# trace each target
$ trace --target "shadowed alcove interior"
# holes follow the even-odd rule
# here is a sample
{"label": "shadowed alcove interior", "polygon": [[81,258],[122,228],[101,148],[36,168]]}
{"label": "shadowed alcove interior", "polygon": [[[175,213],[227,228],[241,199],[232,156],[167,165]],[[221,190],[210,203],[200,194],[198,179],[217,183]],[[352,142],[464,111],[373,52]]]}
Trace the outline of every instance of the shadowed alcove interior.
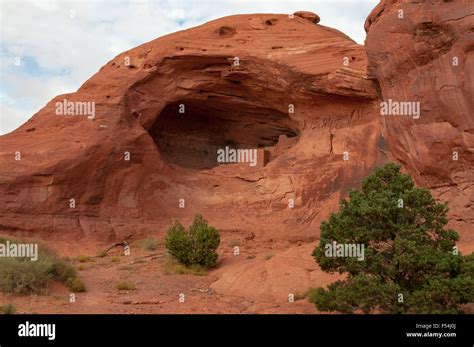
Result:
{"label": "shadowed alcove interior", "polygon": [[160,153],[168,163],[191,169],[207,169],[220,165],[217,161],[217,150],[226,147],[237,149],[255,149],[275,146],[282,134],[289,138],[298,136],[299,133],[297,123],[286,114],[278,110],[265,106],[258,106],[231,98],[225,100],[221,97],[208,96],[206,100],[184,99],[169,104],[164,107],[149,131]]}

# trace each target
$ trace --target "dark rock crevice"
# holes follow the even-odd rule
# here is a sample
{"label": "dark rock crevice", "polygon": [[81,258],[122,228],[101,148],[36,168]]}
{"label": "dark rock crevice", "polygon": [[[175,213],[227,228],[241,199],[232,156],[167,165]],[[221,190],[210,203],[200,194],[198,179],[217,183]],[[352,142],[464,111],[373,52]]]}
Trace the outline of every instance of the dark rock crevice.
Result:
{"label": "dark rock crevice", "polygon": [[189,99],[182,100],[168,104],[161,112],[149,131],[160,153],[169,163],[187,168],[202,169],[211,168],[218,165],[217,158],[217,150],[227,147],[235,149],[254,149],[275,146],[278,142],[281,135],[291,138],[299,135],[296,121],[291,120],[287,114],[273,108],[240,103],[234,99],[229,100],[210,100],[206,101]]}

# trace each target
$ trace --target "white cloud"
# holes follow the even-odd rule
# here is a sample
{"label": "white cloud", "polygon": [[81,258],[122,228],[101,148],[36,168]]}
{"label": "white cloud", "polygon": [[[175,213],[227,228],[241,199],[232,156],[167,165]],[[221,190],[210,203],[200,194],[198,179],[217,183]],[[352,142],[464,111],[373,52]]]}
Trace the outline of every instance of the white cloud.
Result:
{"label": "white cloud", "polygon": [[[320,14],[322,24],[341,30],[361,44],[366,36],[363,27],[364,19],[378,1],[336,1],[230,0],[210,1],[188,0],[129,1],[97,0],[92,1],[28,0],[0,0],[0,36],[2,44],[0,52],[0,135],[12,131],[28,119],[56,95],[74,91],[103,65],[119,53],[163,35],[200,24],[227,15],[243,13],[291,13],[298,10],[307,10]],[[14,66],[15,57],[22,57],[22,66]]]}

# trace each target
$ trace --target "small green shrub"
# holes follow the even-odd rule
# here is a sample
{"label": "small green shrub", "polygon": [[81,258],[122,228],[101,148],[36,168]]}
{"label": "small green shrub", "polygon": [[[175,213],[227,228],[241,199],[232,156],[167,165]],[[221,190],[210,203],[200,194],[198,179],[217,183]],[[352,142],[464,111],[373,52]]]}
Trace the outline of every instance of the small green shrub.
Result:
{"label": "small green shrub", "polygon": [[5,314],[14,314],[16,313],[16,309],[15,305],[11,304],[12,303],[7,303],[2,306],[2,313]]}
{"label": "small green shrub", "polygon": [[297,301],[307,298],[309,302],[312,302],[311,299],[315,294],[316,290],[315,288],[310,288],[302,292],[297,292],[294,296],[294,300]]}
{"label": "small green shrub", "polygon": [[177,273],[185,273],[180,270],[183,268],[185,269],[186,267],[178,261],[172,256],[167,254],[162,264],[163,273],[166,275],[169,275]]}
{"label": "small green shrub", "polygon": [[320,290],[324,290],[320,288],[312,288],[308,291],[307,296],[308,302],[315,304],[318,299],[319,291]]}
{"label": "small green shrub", "polygon": [[86,290],[85,285],[82,280],[76,277],[77,278],[69,278],[66,283],[71,291],[74,293],[85,292]]}
{"label": "small green shrub", "polygon": [[53,273],[55,274],[55,278],[60,281],[63,282],[67,281],[69,278],[73,278],[77,277],[77,272],[75,268],[69,263],[61,259],[55,259],[53,267]]}
{"label": "small green shrub", "polygon": [[207,272],[205,267],[201,265],[197,264],[193,264],[188,268],[191,274],[195,275],[196,276],[205,276]]}
{"label": "small green shrub", "polygon": [[205,276],[207,273],[206,269],[203,265],[195,264],[191,265],[188,267],[184,265],[171,256],[169,254],[165,259],[162,265],[164,275],[179,274],[191,274],[197,276]]}
{"label": "small green shrub", "polygon": [[184,264],[187,265],[191,264],[190,260],[193,249],[192,241],[182,224],[176,221],[168,230],[165,242],[166,247],[171,255],[175,257]]}
{"label": "small green shrub", "polygon": [[33,293],[39,293],[44,292],[47,285],[53,278],[53,273],[51,264],[43,259],[33,262],[28,259],[12,258],[4,258],[0,260],[0,290],[3,292],[16,294]]}
{"label": "small green shrub", "polygon": [[217,266],[218,255],[216,251],[220,243],[220,237],[218,231],[213,227],[208,225],[206,220],[200,215],[197,215],[187,231],[180,222],[176,221],[168,230],[167,235],[165,240],[166,246],[170,254],[177,258],[181,263],[188,267],[192,265],[200,265],[206,268],[211,268]]}
{"label": "small green shrub", "polygon": [[187,274],[189,272],[187,268],[187,267],[182,264],[178,263],[179,264],[175,264],[172,268],[172,271],[177,274]]}
{"label": "small green shrub", "polygon": [[146,251],[153,251],[157,249],[159,245],[159,241],[154,237],[153,236],[149,236],[148,238],[138,241],[138,243],[137,243],[139,247]]}
{"label": "small green shrub", "polygon": [[[50,282],[56,280],[65,283],[68,279],[77,277],[77,272],[73,265],[60,258],[50,249],[43,244],[39,243],[37,261],[32,261],[28,258],[10,257],[0,257],[0,291],[13,294],[45,293]],[[9,239],[10,243],[24,243],[24,241]],[[8,240],[0,237],[0,242],[3,243]]]}
{"label": "small green shrub", "polygon": [[116,284],[116,289],[121,290],[135,290],[136,288],[135,284],[131,282],[125,281],[121,281]]}

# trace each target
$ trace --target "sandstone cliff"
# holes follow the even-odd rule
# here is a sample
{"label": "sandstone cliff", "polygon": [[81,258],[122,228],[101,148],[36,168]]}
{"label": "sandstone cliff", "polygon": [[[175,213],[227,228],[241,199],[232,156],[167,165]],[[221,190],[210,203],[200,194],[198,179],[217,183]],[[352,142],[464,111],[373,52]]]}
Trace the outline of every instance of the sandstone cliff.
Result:
{"label": "sandstone cliff", "polygon": [[431,189],[439,199],[449,202],[451,224],[462,232],[462,241],[470,243],[474,242],[474,151],[474,3],[466,1],[414,1],[410,2],[394,1],[382,1],[367,18],[365,26],[367,32],[366,45],[369,64],[368,68],[369,74],[380,85],[379,94],[382,99],[420,102],[421,112],[419,119],[407,117],[382,117],[384,136],[390,149],[391,158],[401,163],[415,178],[418,185]]}
{"label": "sandstone cliff", "polygon": [[[473,125],[473,54],[472,7],[453,3],[409,3],[386,1],[377,6],[367,20],[368,35],[365,49],[339,31],[317,24],[320,18],[305,11],[294,16],[271,14],[238,15],[222,18],[191,29],[164,36],[119,55],[105,65],[75,93],[57,96],[20,128],[0,138],[0,227],[3,232],[59,239],[88,237],[108,241],[164,229],[174,219],[189,221],[198,211],[220,229],[243,229],[263,237],[300,238],[318,236],[320,221],[337,208],[338,200],[377,165],[389,159],[398,160],[416,179],[418,184],[433,189],[439,197],[451,203],[451,213],[467,241],[473,217],[472,171]],[[226,146],[262,149],[267,157],[265,165],[232,164],[218,165],[214,159],[215,150]],[[421,101],[422,113],[419,119],[380,117],[380,103],[387,98]],[[56,114],[58,103],[90,102],[95,104],[95,117]],[[400,8],[404,9],[405,21],[396,18]],[[459,161],[450,160],[454,149],[459,153]],[[458,56],[459,66],[450,64],[454,56]]]}

